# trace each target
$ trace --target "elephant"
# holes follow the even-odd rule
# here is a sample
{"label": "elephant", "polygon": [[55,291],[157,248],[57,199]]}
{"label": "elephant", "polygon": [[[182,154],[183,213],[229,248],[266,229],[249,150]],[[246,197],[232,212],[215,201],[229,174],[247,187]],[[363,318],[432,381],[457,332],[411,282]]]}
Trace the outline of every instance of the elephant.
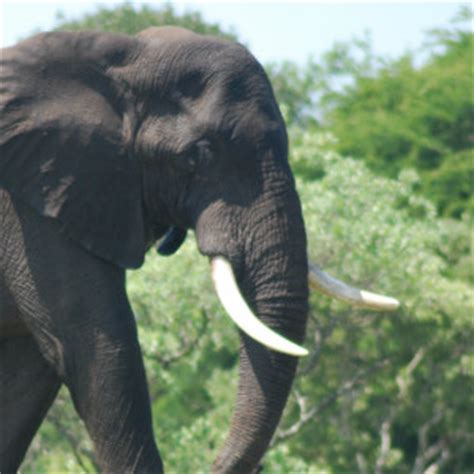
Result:
{"label": "elephant", "polygon": [[304,219],[289,162],[286,127],[264,69],[245,47],[232,41],[201,35],[176,27],[152,27],[136,35],[85,31],[42,33],[2,50],[0,84],[0,472],[16,472],[60,387],[65,385],[92,441],[99,466],[103,472],[160,473],[164,470],[152,428],[150,400],[135,320],[126,292],[126,270],[140,268],[146,252],[155,245],[163,256],[175,253],[190,231],[194,232],[200,253],[208,258],[217,295],[240,331],[238,395],[228,435],[211,469],[215,473],[256,473],[284,409],[300,356],[307,354],[303,346],[308,308],[309,285],[354,304],[382,309],[396,309],[398,301],[349,287],[308,263]]}

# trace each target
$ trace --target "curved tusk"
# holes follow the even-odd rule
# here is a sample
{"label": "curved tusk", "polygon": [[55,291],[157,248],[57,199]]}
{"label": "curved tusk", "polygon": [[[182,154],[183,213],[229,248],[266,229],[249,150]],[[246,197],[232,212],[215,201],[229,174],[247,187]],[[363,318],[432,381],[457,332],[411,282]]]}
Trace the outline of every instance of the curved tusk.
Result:
{"label": "curved tusk", "polygon": [[306,356],[309,352],[302,347],[284,338],[266,326],[256,317],[248,306],[241,294],[239,289],[230,263],[224,257],[213,257],[211,260],[211,270],[214,286],[217,294],[224,308],[229,316],[241,330],[254,339],[264,345],[276,351],[295,356]]}
{"label": "curved tusk", "polygon": [[400,305],[399,301],[393,298],[369,292],[352,287],[329,275],[317,266],[309,263],[309,284],[311,288],[326,294],[327,295],[339,299],[357,307],[366,308],[382,311],[395,311]]}

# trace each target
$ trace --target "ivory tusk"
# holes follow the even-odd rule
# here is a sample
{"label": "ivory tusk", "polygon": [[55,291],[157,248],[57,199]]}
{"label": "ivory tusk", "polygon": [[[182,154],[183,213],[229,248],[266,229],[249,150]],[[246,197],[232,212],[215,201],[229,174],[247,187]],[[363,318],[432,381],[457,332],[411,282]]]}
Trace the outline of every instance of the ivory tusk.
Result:
{"label": "ivory tusk", "polygon": [[229,316],[241,330],[254,339],[264,345],[276,351],[299,357],[308,355],[308,351],[302,347],[281,336],[266,326],[256,317],[248,306],[240,292],[230,263],[224,257],[213,257],[211,260],[211,270],[214,286],[217,294],[224,308]]}
{"label": "ivory tusk", "polygon": [[309,284],[312,289],[319,291],[327,295],[349,303],[353,306],[372,309],[382,311],[395,311],[400,305],[399,301],[393,298],[358,289],[350,286],[329,275],[317,266],[309,263]]}

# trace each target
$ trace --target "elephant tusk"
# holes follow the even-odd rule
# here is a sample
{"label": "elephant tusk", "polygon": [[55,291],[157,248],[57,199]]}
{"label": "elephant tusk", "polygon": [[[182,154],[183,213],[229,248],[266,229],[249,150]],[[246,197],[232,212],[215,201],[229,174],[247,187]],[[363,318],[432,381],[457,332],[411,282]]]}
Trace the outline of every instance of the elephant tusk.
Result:
{"label": "elephant tusk", "polygon": [[380,295],[352,287],[329,275],[317,266],[309,263],[309,284],[312,289],[319,291],[331,297],[347,302],[353,306],[382,311],[395,311],[400,305],[399,301],[391,297]]}
{"label": "elephant tusk", "polygon": [[308,351],[302,347],[286,339],[266,326],[256,317],[248,306],[240,292],[230,263],[224,257],[213,257],[211,260],[211,270],[214,286],[217,294],[224,308],[229,316],[241,330],[254,339],[264,345],[276,351],[299,357],[308,355]]}

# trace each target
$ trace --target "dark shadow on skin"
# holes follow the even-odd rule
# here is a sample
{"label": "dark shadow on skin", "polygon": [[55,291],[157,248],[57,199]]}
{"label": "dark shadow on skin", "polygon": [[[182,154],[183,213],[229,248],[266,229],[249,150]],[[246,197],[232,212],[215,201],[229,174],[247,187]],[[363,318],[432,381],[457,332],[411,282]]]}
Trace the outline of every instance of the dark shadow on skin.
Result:
{"label": "dark shadow on skin", "polygon": [[187,234],[187,230],[182,228],[176,227],[171,227],[168,231],[164,237],[157,246],[157,251],[160,255],[165,256],[170,256],[177,252],[177,251],[185,241]]}

